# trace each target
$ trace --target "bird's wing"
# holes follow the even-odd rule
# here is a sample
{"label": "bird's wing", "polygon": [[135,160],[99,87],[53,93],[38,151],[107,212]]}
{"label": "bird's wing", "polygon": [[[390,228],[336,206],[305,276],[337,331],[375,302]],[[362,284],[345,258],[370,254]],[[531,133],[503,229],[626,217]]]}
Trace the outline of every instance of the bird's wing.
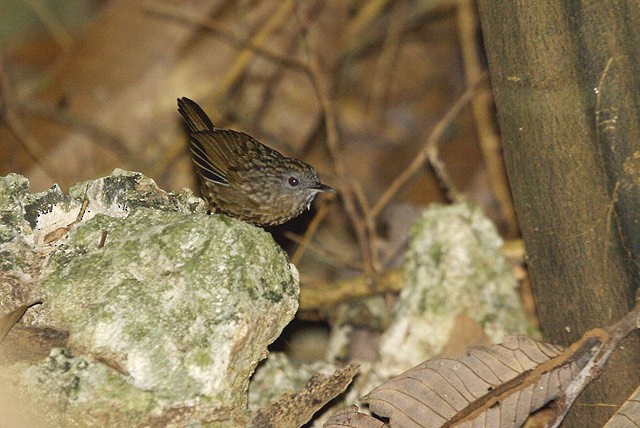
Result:
{"label": "bird's wing", "polygon": [[229,184],[228,176],[230,168],[242,163],[242,158],[246,158],[247,163],[252,163],[253,159],[247,153],[247,144],[254,140],[248,135],[238,131],[216,129],[215,131],[207,131],[195,132],[191,134],[190,145],[190,150],[193,155],[192,157],[202,176],[207,179],[216,183],[225,185]]}

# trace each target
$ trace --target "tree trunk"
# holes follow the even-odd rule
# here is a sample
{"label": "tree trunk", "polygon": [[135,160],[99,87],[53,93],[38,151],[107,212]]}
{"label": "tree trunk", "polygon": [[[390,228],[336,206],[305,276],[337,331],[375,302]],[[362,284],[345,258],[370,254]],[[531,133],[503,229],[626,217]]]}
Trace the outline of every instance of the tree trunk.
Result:
{"label": "tree trunk", "polygon": [[[552,342],[566,345],[577,339],[589,328],[609,325],[618,320],[631,309],[639,279],[640,253],[640,17],[640,0],[614,1],[588,0],[581,1],[477,0],[502,136],[506,164],[523,237],[526,245],[539,318],[546,338]],[[624,348],[617,350],[601,378],[590,385],[572,411],[564,426],[601,426],[616,409],[606,404],[621,404],[640,383],[640,342],[635,335],[623,342]]]}

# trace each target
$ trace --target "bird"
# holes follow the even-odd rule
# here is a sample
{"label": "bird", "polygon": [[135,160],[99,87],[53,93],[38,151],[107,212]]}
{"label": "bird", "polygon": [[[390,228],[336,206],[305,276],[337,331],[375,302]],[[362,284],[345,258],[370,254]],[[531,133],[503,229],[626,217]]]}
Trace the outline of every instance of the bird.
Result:
{"label": "bird", "polygon": [[273,226],[278,225],[298,216],[309,207],[319,193],[327,192],[336,193],[333,188],[322,183],[315,169],[308,164],[297,159],[286,157],[245,133],[233,130],[217,128],[208,116],[196,102],[186,97],[178,98],[178,110],[189,129],[189,147],[200,182],[202,195],[214,212],[219,212],[257,226]]}

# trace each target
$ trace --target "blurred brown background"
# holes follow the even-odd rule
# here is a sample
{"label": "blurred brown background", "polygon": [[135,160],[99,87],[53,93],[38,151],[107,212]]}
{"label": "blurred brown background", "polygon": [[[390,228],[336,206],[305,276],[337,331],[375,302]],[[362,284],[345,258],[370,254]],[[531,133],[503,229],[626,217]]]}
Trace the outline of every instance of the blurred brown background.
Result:
{"label": "blurred brown background", "polygon": [[[115,167],[144,172],[166,190],[197,189],[196,179],[187,148],[187,137],[176,111],[176,98],[186,96],[199,102],[218,126],[245,131],[286,155],[297,157],[315,166],[324,181],[341,191],[338,199],[316,201],[315,221],[312,213],[276,231],[287,231],[284,244],[292,255],[296,247],[290,242],[304,240],[304,251],[294,255],[305,283],[318,283],[388,269],[397,264],[411,222],[428,203],[446,199],[427,162],[416,164],[416,173],[397,181],[428,145],[429,138],[440,126],[439,154],[459,194],[482,205],[507,239],[518,236],[496,134],[491,92],[485,75],[480,33],[472,1],[212,1],[202,0],[100,1],[22,0],[4,2],[0,7],[1,50],[0,73],[0,176],[14,171],[28,177],[33,191],[42,191],[57,182],[64,190],[77,181],[108,175]],[[438,123],[473,83],[477,81],[473,99],[462,100],[460,112]],[[311,221],[312,229],[304,239],[302,235]]]}
{"label": "blurred brown background", "polygon": [[[29,178],[33,192],[43,190],[58,182],[63,189],[78,181],[107,175],[116,167],[144,172],[166,190],[198,189],[187,149],[187,137],[176,111],[176,98],[186,96],[199,102],[218,126],[245,131],[273,148],[314,165],[324,182],[339,190],[338,198],[319,197],[312,212],[273,231],[300,270],[303,289],[301,318],[331,320],[331,309],[305,312],[305,289],[326,290],[344,280],[366,279],[345,289],[364,284],[372,294],[399,289],[397,273],[409,226],[429,203],[465,199],[479,203],[507,240],[519,236],[504,168],[476,10],[472,0],[322,0],[244,1],[170,0],[124,1],[5,0],[0,7],[0,176],[15,171]],[[545,5],[503,2],[500,9],[487,3],[482,11],[495,13],[494,44],[510,46],[512,40],[501,35],[519,34],[513,52],[543,58],[531,64],[554,65],[529,74],[533,82],[544,83],[548,70],[565,78],[564,62],[546,53],[573,58],[557,47],[557,21],[583,26],[584,35],[566,32],[566,41],[587,39],[610,55],[605,43],[624,38],[600,37],[610,29],[622,32],[631,21],[626,7],[578,10],[587,4],[600,8],[601,1],[562,6],[564,15],[550,14]],[[572,127],[554,119],[573,117],[577,97],[591,113],[590,98],[597,79],[585,79],[582,84],[591,95],[567,97],[547,110],[550,116],[539,116],[539,107],[522,96],[500,106],[503,122],[509,109],[527,113],[520,116],[534,128],[530,134],[516,132],[521,121],[510,120],[515,142],[532,142],[544,118],[572,137],[556,140],[539,133],[549,145],[575,140]],[[528,226],[553,265],[582,266],[591,282],[592,262],[576,263],[574,255],[583,251],[581,240],[567,255],[568,263],[557,262],[550,236],[537,233],[541,218],[553,225],[562,206],[548,202],[549,176],[567,170],[554,164],[535,171],[547,185],[529,186],[532,181],[521,178],[524,187],[532,188],[538,204],[549,208],[547,218],[533,211]],[[562,300],[553,281],[547,291],[570,321],[585,310],[572,292],[584,285],[576,280]],[[532,161],[547,148],[529,143],[530,153],[513,144],[512,151],[521,153],[520,164],[539,165]],[[526,75],[532,65],[504,54],[505,64]],[[595,31],[592,23],[610,15],[608,9],[623,11],[616,17]],[[606,61],[588,61],[585,68],[599,76]],[[565,278],[548,269],[557,283],[570,282],[575,272],[567,267]],[[534,314],[532,299],[525,286],[522,298],[529,316]],[[584,300],[593,302],[601,314],[607,306],[585,291]],[[558,186],[556,200],[571,205],[565,189]],[[546,102],[544,88],[533,85],[527,88]],[[575,195],[592,200],[582,187],[574,187]],[[599,215],[600,209],[582,209],[580,213]],[[558,331],[566,329],[565,321],[552,323]],[[508,21],[519,17],[510,8],[519,8],[522,22]],[[516,247],[515,258],[522,262],[522,247]],[[577,50],[574,58],[593,58]],[[594,242],[606,234],[593,230]],[[432,166],[441,167],[438,181]],[[315,337],[303,347],[320,343]],[[573,302],[573,312],[562,307]],[[602,251],[592,243],[596,257]],[[589,125],[586,136],[594,138]],[[609,278],[608,264],[602,272]]]}

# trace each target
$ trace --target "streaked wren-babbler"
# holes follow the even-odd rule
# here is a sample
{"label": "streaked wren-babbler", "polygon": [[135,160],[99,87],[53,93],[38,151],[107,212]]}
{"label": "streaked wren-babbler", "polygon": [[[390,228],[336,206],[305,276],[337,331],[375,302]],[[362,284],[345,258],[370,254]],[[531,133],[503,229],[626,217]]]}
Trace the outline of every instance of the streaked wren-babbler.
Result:
{"label": "streaked wren-babbler", "polygon": [[332,188],[321,183],[317,173],[313,167],[299,160],[285,157],[277,151],[266,146],[247,134],[242,132],[217,128],[197,103],[187,98],[179,98],[178,109],[190,130],[190,149],[201,184],[202,195],[214,210],[255,225],[269,226],[281,224],[297,216],[306,210],[319,192],[335,192]]}

